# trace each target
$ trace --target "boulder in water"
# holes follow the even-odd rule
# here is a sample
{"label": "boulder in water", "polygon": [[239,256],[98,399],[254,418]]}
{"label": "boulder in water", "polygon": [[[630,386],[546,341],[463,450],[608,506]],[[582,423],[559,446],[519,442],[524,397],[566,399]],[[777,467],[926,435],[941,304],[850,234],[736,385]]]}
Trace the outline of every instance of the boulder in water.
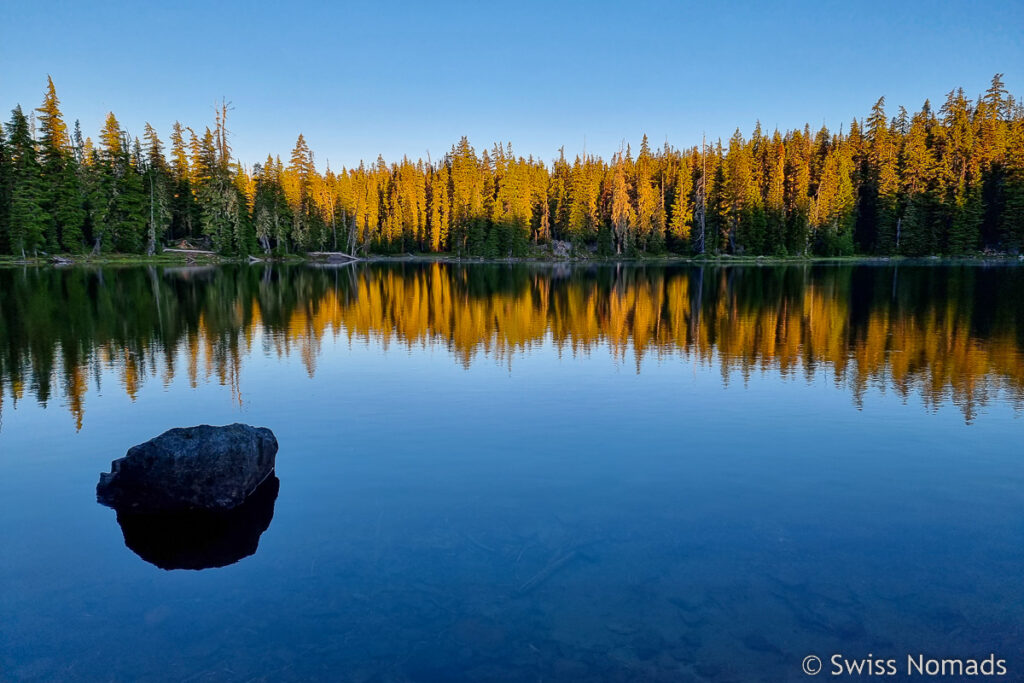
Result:
{"label": "boulder in water", "polygon": [[243,503],[274,471],[278,443],[271,429],[237,424],[223,426],[204,425],[172,429],[157,437],[129,449],[125,457],[112,461],[111,473],[102,473],[97,488],[98,501],[121,512],[148,513],[199,510],[229,510]]}

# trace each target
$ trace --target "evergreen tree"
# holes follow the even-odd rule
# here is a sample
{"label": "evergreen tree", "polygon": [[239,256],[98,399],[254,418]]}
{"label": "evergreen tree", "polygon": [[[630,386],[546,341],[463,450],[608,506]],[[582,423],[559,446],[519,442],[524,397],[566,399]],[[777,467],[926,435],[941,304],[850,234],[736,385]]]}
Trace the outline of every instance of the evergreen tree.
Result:
{"label": "evergreen tree", "polygon": [[949,93],[938,117],[928,104],[912,115],[902,108],[888,121],[881,97],[864,120],[853,119],[848,132],[804,128],[765,136],[758,122],[748,140],[738,129],[727,146],[652,149],[645,135],[635,161],[628,145],[608,162],[585,152],[569,164],[562,149],[551,165],[515,155],[510,144],[499,142],[479,156],[463,137],[439,163],[405,158],[389,165],[382,159],[347,170],[318,172],[309,146],[300,135],[286,166],[274,155],[250,171],[232,158],[226,124],[228,105],[221,103],[214,126],[200,135],[176,122],[172,127],[167,158],[155,130],[147,124],[142,139],[131,138],[109,114],[95,148],[77,126],[70,135],[51,80],[38,110],[40,134],[36,142],[33,121],[17,109],[0,133],[0,250],[20,255],[60,249],[74,251],[92,243],[94,250],[155,251],[163,238],[204,237],[216,249],[227,254],[324,249],[453,252],[497,257],[524,254],[530,241],[571,240],[575,253],[657,253],[666,247],[684,253],[846,254],[855,249],[886,254],[971,253],[982,247],[1014,251],[1021,248],[1023,108],[1011,97],[997,74],[985,94],[973,103],[959,89]]}
{"label": "evergreen tree", "polygon": [[764,209],[767,230],[762,248],[764,252],[770,251],[779,255],[787,255],[786,245],[785,175],[786,165],[786,151],[780,133],[776,130],[766,153],[765,173],[767,177],[765,185]]}
{"label": "evergreen tree", "polygon": [[43,207],[43,188],[41,184],[41,170],[37,155],[37,148],[30,129],[28,119],[18,105],[13,111],[9,126],[10,134],[9,142],[11,195],[8,219],[8,242],[12,253],[23,256],[34,253],[45,247],[45,231],[49,219]]}
{"label": "evergreen tree", "polygon": [[752,169],[751,149],[745,142],[740,131],[737,128],[730,141],[728,152],[725,159],[724,174],[725,184],[724,190],[725,212],[724,218],[726,230],[723,239],[730,253],[741,253],[750,248],[756,249],[759,242],[755,215],[758,209],[759,195]]}
{"label": "evergreen tree", "polygon": [[899,168],[900,148],[897,127],[889,128],[884,108],[886,98],[880,97],[867,120],[868,164],[865,181],[865,192],[866,218],[871,226],[869,236],[862,239],[862,246],[886,253],[895,251],[896,233],[900,188]]}
{"label": "evergreen tree", "polygon": [[634,167],[633,182],[635,220],[638,245],[639,249],[647,249],[655,228],[654,221],[656,209],[657,193],[652,184],[652,159],[648,139],[645,134],[642,139],[641,148]]}
{"label": "evergreen tree", "polygon": [[674,251],[681,252],[688,250],[690,246],[690,238],[693,220],[693,180],[689,164],[684,164],[678,168],[674,189],[674,195],[668,227],[671,240],[671,246]]}
{"label": "evergreen tree", "polygon": [[855,192],[852,180],[853,163],[846,145],[837,141],[827,152],[816,194],[812,203],[811,216],[811,224],[815,232],[818,250],[824,255],[833,256],[850,254],[853,250],[853,214],[855,199]]}
{"label": "evergreen tree", "polygon": [[172,204],[171,187],[173,182],[170,171],[163,153],[163,145],[154,128],[147,122],[145,126],[145,138],[147,147],[143,190],[148,193],[149,214],[147,218],[146,247],[147,254],[153,255],[163,237],[170,227],[172,220]]}
{"label": "evergreen tree", "polygon": [[[203,233],[210,239],[213,250],[225,254],[246,255],[252,245],[249,237],[250,229],[247,218],[247,209],[244,196],[235,183],[235,174],[232,170],[226,125],[226,106],[218,114],[215,130],[206,129],[192,162],[193,167],[198,169],[197,181],[201,211],[200,221]],[[292,173],[298,173],[295,181],[298,186],[298,207],[304,217],[309,199],[309,181],[308,168],[304,166]],[[293,230],[304,245],[307,237],[304,220]],[[299,140],[306,155],[309,151],[300,135]],[[313,161],[310,155],[309,161],[310,167]]]}
{"label": "evergreen tree", "polygon": [[935,252],[938,242],[936,212],[939,167],[934,153],[929,144],[928,136],[931,116],[930,107],[927,101],[922,111],[913,117],[907,136],[902,159],[904,203],[902,222],[896,247],[899,253],[911,255],[922,255]]}
{"label": "evergreen tree", "polygon": [[12,172],[9,149],[6,140],[6,136],[3,125],[0,123],[0,253],[9,253],[11,249],[9,241],[9,220],[12,182]]}
{"label": "evergreen tree", "polygon": [[93,224],[94,251],[119,251],[136,252],[141,251],[145,244],[144,237],[146,230],[146,203],[140,166],[142,154],[137,149],[134,154],[128,135],[122,130],[113,113],[109,113],[100,136],[101,146],[97,170],[99,182],[96,187],[96,196],[90,203],[95,211]]}
{"label": "evergreen tree", "polygon": [[41,171],[41,180],[44,190],[42,196],[43,209],[47,216],[46,239],[48,249],[55,251],[62,249],[72,252],[82,251],[83,245],[83,231],[85,219],[84,203],[70,137],[61,113],[53,81],[48,76],[48,84],[43,103],[37,110],[41,133],[40,147],[42,164]]}
{"label": "evergreen tree", "polygon": [[1024,245],[1024,118],[1018,118],[1013,123],[1008,135],[1009,145],[1006,160],[1006,179],[1004,195],[1004,203],[1001,214],[1001,234],[1008,248],[1020,252]]}
{"label": "evergreen tree", "polygon": [[630,190],[626,176],[625,164],[620,153],[614,169],[611,204],[611,221],[613,241],[616,255],[630,250],[632,236],[630,228],[635,219],[629,196]]}
{"label": "evergreen tree", "polygon": [[177,121],[172,125],[170,159],[171,187],[171,225],[169,231],[171,239],[195,236],[198,222],[198,211],[191,182],[192,172],[189,157],[189,149],[185,140],[183,126]]}
{"label": "evergreen tree", "polygon": [[479,160],[468,140],[464,135],[457,146],[453,146],[450,156],[452,191],[452,232],[453,246],[460,252],[467,250],[471,223],[474,228],[474,242],[478,243],[482,242],[483,236],[479,234],[484,227],[481,221],[483,209],[483,179],[480,173]]}
{"label": "evergreen tree", "polygon": [[706,205],[707,241],[710,252],[717,255],[725,251],[731,251],[730,236],[732,232],[729,213],[730,208],[727,193],[727,183],[724,148],[719,138],[705,161],[707,170],[706,193]]}
{"label": "evergreen tree", "polygon": [[442,164],[442,167],[431,175],[429,200],[430,206],[430,216],[429,220],[430,234],[430,251],[439,252],[448,248],[448,242],[450,226],[449,175],[447,166]]}
{"label": "evergreen tree", "polygon": [[975,136],[971,107],[962,90],[950,92],[942,109],[944,133],[943,172],[946,187],[942,194],[944,221],[948,226],[944,251],[955,254],[971,253],[979,247],[983,214],[981,190],[980,165],[974,154]]}

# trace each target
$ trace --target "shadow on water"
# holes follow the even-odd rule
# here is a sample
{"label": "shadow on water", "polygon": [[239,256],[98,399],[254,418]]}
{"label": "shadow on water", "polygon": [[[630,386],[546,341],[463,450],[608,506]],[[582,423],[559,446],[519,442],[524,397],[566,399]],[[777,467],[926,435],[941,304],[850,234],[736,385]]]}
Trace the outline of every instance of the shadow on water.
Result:
{"label": "shadow on water", "polygon": [[126,546],[147,562],[165,570],[182,569],[198,570],[228,566],[256,553],[261,535],[270,526],[280,485],[279,479],[273,474],[240,505],[228,511],[194,511],[175,513],[152,513],[146,514],[118,511],[116,519],[122,530]]}

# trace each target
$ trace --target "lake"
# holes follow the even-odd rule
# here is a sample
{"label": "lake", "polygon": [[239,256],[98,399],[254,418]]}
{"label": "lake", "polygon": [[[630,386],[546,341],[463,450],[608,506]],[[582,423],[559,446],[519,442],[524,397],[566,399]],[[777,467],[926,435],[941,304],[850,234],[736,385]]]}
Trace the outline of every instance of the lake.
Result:
{"label": "lake", "polygon": [[[831,658],[944,658],[1005,658],[1010,680],[1024,677],[1024,448],[1024,267],[976,265],[592,266],[387,262],[343,266],[0,268],[0,680],[705,681],[804,681],[803,658],[818,655],[830,679]],[[215,558],[172,546],[165,531],[133,530],[96,501],[96,480],[129,448],[176,426],[234,422],[271,427],[280,441],[275,486],[246,524],[213,538]]]}

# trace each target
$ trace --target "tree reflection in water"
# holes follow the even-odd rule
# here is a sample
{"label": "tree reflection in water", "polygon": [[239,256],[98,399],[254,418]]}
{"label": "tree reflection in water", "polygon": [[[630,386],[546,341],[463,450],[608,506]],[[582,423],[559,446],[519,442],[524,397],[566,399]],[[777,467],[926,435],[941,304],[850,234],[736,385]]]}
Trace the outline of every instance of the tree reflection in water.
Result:
{"label": "tree reflection in water", "polygon": [[605,347],[617,361],[632,355],[639,373],[644,356],[677,357],[720,367],[724,382],[736,371],[745,379],[754,371],[773,371],[785,376],[811,375],[826,366],[860,405],[869,387],[894,391],[904,398],[917,394],[929,410],[951,399],[969,422],[997,393],[1019,405],[1024,397],[1024,299],[1006,293],[1024,291],[1024,269],[1009,267],[900,265],[672,266],[404,263],[361,264],[334,269],[303,266],[143,267],[0,269],[0,404],[30,396],[44,406],[59,394],[81,428],[89,383],[99,386],[101,368],[115,368],[124,391],[134,399],[148,377],[168,384],[183,371],[192,387],[209,378],[229,386],[239,401],[244,358],[254,353],[300,355],[308,375],[315,376],[324,335],[341,335],[382,345],[437,346],[449,349],[455,361],[467,367],[481,357],[503,360],[550,342],[562,353],[591,352]]}

